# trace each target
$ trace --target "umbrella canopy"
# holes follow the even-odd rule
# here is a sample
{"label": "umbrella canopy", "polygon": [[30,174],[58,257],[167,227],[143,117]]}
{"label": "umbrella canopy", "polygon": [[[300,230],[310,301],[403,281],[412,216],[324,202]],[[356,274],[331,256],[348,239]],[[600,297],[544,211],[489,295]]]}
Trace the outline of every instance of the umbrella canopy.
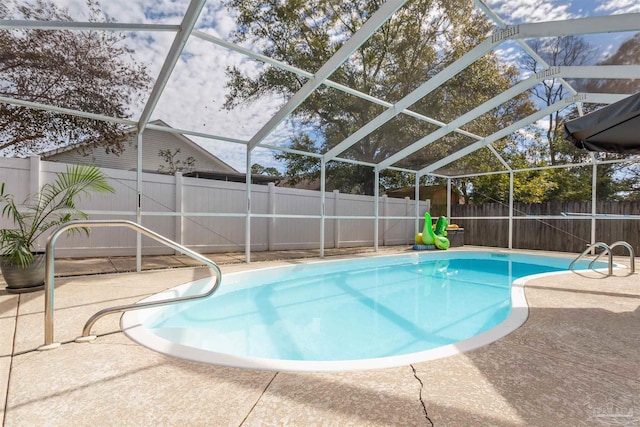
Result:
{"label": "umbrella canopy", "polygon": [[640,153],[640,91],[634,95],[600,109],[592,113],[565,123],[564,128],[564,138],[578,147],[590,151],[636,154]]}

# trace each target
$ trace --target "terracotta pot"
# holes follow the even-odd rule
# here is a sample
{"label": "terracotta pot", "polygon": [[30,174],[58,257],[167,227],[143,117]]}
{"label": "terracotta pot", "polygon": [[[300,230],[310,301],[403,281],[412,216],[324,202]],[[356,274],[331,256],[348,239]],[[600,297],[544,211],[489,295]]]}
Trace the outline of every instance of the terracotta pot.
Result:
{"label": "terracotta pot", "polygon": [[7,264],[6,257],[0,256],[0,268],[3,278],[7,285],[6,290],[10,293],[22,293],[38,291],[44,289],[45,275],[46,258],[44,253],[36,253],[34,260],[29,266],[23,268],[22,266]]}

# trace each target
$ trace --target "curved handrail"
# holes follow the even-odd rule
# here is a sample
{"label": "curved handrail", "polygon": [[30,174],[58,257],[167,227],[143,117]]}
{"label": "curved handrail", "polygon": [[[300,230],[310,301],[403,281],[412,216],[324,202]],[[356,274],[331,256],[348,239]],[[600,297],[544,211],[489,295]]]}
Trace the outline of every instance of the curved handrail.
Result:
{"label": "curved handrail", "polygon": [[577,258],[573,260],[569,266],[569,270],[585,255],[594,248],[597,247],[604,249],[604,251],[596,256],[589,264],[589,268],[592,268],[595,262],[604,254],[608,254],[608,274],[609,276],[613,275],[613,247],[622,246],[628,249],[630,257],[630,274],[635,273],[635,256],[633,248],[628,242],[622,241],[617,241],[612,244],[608,245],[602,242],[597,242],[588,246]]}
{"label": "curved handrail", "polygon": [[594,264],[599,261],[602,255],[611,255],[612,257],[612,252],[610,246],[609,248],[607,244],[607,249],[603,250],[601,253],[597,254],[596,255],[593,260],[591,260],[588,266],[589,269],[594,269]]}
{"label": "curved handrail", "polygon": [[633,247],[627,242],[623,241],[617,241],[610,245],[610,247],[612,251],[614,247],[618,246],[622,246],[627,248],[629,252],[630,258],[630,272],[631,274],[635,272],[635,256]]}
{"label": "curved handrail", "polygon": [[96,313],[88,320],[83,329],[83,337],[89,337],[91,328],[96,321],[107,314],[155,306],[167,305],[174,303],[208,297],[215,292],[220,285],[222,276],[221,270],[213,261],[134,222],[126,220],[82,220],[68,222],[58,227],[48,238],[46,246],[45,293],[45,343],[40,349],[54,348],[58,345],[53,342],[54,336],[54,321],[53,317],[54,307],[54,259],[55,243],[58,237],[64,232],[74,228],[109,227],[126,227],[134,230],[173,249],[199,261],[213,269],[216,274],[216,281],[210,290],[203,294],[178,297],[164,300],[130,304],[103,309]]}
{"label": "curved handrail", "polygon": [[613,258],[612,254],[611,247],[602,242],[597,242],[590,245],[575,259],[571,262],[569,266],[569,270],[572,270],[573,266],[589,252],[593,249],[597,247],[603,248],[605,252],[597,255],[596,259],[589,264],[589,268],[591,268],[594,262],[598,259],[605,253],[609,254],[608,255],[608,275],[613,275]]}

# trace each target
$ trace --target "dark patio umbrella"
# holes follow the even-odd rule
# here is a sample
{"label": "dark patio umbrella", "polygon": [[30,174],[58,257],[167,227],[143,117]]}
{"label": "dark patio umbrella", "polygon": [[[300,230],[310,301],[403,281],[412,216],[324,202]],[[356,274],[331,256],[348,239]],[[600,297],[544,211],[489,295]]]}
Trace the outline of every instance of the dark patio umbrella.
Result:
{"label": "dark patio umbrella", "polygon": [[636,94],[602,108],[582,117],[566,122],[564,126],[564,138],[579,148],[591,151],[636,154],[640,153],[640,91]]}

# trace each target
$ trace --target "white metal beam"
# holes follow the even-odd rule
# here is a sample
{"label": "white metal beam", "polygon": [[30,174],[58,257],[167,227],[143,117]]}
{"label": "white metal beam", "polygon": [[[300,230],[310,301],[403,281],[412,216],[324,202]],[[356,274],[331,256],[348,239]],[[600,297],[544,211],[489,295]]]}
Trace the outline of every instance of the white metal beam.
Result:
{"label": "white metal beam", "polygon": [[345,150],[397,115],[401,109],[408,107],[474,62],[498,44],[508,39],[520,39],[566,35],[632,31],[640,29],[640,14],[628,14],[626,15],[602,16],[560,21],[512,25],[494,33],[484,41],[410,94],[401,100],[392,108],[384,112],[326,153],[324,158],[328,160]]}
{"label": "white metal beam", "polygon": [[503,92],[499,95],[493,98],[454,120],[446,126],[435,131],[389,157],[379,164],[381,168],[385,168],[432,143],[450,133],[452,128],[462,126],[519,94],[535,86],[539,81],[534,75]]}
{"label": "white metal beam", "polygon": [[509,126],[487,137],[483,140],[476,142],[422,169],[420,172],[424,174],[432,172],[465,156],[491,143],[509,135],[517,130],[534,122],[556,111],[566,107],[569,105],[561,100],[521,120],[516,122]]}
{"label": "white metal beam", "polygon": [[491,144],[487,145],[488,148],[494,155],[498,160],[508,171],[512,171],[512,169],[510,165],[504,159],[493,146],[494,145]]}
{"label": "white metal beam", "polygon": [[[517,39],[552,37],[575,35],[617,32],[627,32],[640,30],[640,13],[623,14],[606,16],[594,16],[567,20],[531,23],[523,23],[507,28],[512,28],[516,33],[511,36]],[[499,37],[499,33],[492,36],[496,38]]]}
{"label": "white metal beam", "polygon": [[188,130],[184,129],[176,128],[153,124],[147,124],[146,129],[155,130],[174,134],[187,135],[222,141],[229,142],[237,144],[246,145],[248,141],[235,138],[226,137],[218,135]]}
{"label": "white metal beam", "polygon": [[633,65],[629,66],[585,66],[563,67],[552,67],[537,73],[506,90],[497,96],[489,100],[446,125],[403,149],[379,163],[379,167],[383,169],[401,160],[452,132],[452,128],[458,128],[466,124],[532,87],[546,79],[558,77],[589,78],[640,78],[640,66]]}
{"label": "white metal beam", "polygon": [[180,29],[180,25],[154,24],[119,23],[115,22],[88,22],[66,21],[45,21],[23,20],[0,20],[0,29],[16,29],[39,30],[86,30],[109,31],[147,31],[151,32],[162,31],[171,31],[175,32]]}
{"label": "white metal beam", "polygon": [[[476,5],[492,20],[501,28],[505,28],[507,25],[485,2],[485,0],[475,0]],[[516,39],[516,41],[524,50],[528,54],[545,68],[549,67],[545,60],[526,43],[521,39]],[[566,87],[573,96],[578,92],[562,78],[559,78],[560,83]],[[640,29],[640,17],[636,13],[636,17],[630,17],[629,20],[631,24],[635,21],[635,30]],[[582,105],[583,104],[579,103],[577,105],[580,116],[583,116]],[[554,36],[558,36],[562,34],[554,34]],[[623,28],[622,31],[626,31]]]}
{"label": "white metal beam", "polygon": [[189,5],[186,11],[182,22],[164,62],[155,84],[147,101],[138,123],[139,131],[145,128],[152,114],[174,68],[195,25],[199,15],[207,0],[192,0]]}
{"label": "white metal beam", "polygon": [[334,147],[325,154],[325,159],[329,160],[336,156],[386,123],[401,112],[425,96],[487,53],[504,39],[492,43],[490,36],[481,43],[454,62],[406,96],[397,102],[393,107],[386,110],[347,138]]}
{"label": "white metal beam", "polygon": [[8,97],[0,96],[0,103],[15,105],[41,110],[49,111],[62,114],[114,123],[118,123],[132,126],[137,124],[137,122],[132,120],[97,114],[65,108],[34,102],[21,100]]}
{"label": "white metal beam", "polygon": [[312,79],[306,82],[301,89],[292,96],[289,100],[249,141],[248,149],[252,150],[265,138],[292,112],[319,86],[356,50],[364,43],[368,40],[371,35],[393,15],[407,0],[387,0],[340,48],[330,59],[325,62]]}
{"label": "white metal beam", "polygon": [[[243,47],[219,38],[199,30],[193,30],[192,35],[206,41],[236,52],[257,60],[306,78],[313,78],[313,74],[309,72],[255,52]],[[347,86],[332,81],[328,79],[323,82],[323,85],[333,88],[357,97],[387,108],[393,107],[393,104]],[[412,117],[435,125],[441,127],[447,124],[432,118],[404,108],[401,112]],[[482,137],[460,129],[456,129],[453,131],[478,140],[482,139]],[[264,146],[261,142],[258,146]]]}
{"label": "white metal beam", "polygon": [[[511,172],[518,173],[530,171],[568,168],[592,166],[593,160],[588,162],[574,163],[570,164],[552,165],[515,169],[510,171],[506,170],[477,173],[461,175],[451,176],[451,179],[474,177],[502,174]],[[636,157],[634,158],[630,158],[610,160],[600,161],[602,160],[596,160],[596,164],[613,164],[631,162],[636,162],[640,161],[640,158]]]}
{"label": "white metal beam", "polygon": [[[544,68],[549,67],[549,64],[534,50],[526,43],[522,40],[515,40],[523,49],[527,53]],[[484,3],[484,0],[475,0],[477,5],[495,22],[502,28],[505,28],[507,24]],[[560,77],[559,81],[561,85],[564,85],[571,94],[574,95],[578,92],[565,80]],[[583,114],[582,104],[578,102],[577,106],[579,114],[581,117]]]}
{"label": "white metal beam", "polygon": [[[136,136],[136,162],[137,166],[136,171],[136,222],[138,225],[142,225],[142,211],[143,181],[142,176],[143,172],[141,168],[143,156],[143,133],[139,130]],[[136,272],[142,271],[142,233],[138,232],[136,234]]]}
{"label": "white metal beam", "polygon": [[640,65],[598,65],[596,66],[566,66],[550,67],[535,74],[540,75],[546,78],[553,78],[557,77],[570,78],[601,79],[640,79]]}
{"label": "white metal beam", "polygon": [[621,94],[599,93],[580,93],[568,98],[563,98],[567,102],[577,103],[580,102],[585,103],[608,104],[615,103],[633,94]]}
{"label": "white metal beam", "polygon": [[[195,131],[152,124],[148,124],[145,129],[154,130],[175,134],[186,135],[221,141],[243,145],[247,145],[248,141]],[[316,158],[322,158],[322,154],[302,151],[278,146],[261,144],[257,147],[261,148]],[[332,160],[352,164],[373,167],[377,165],[373,163],[337,157]],[[385,169],[403,172],[415,173],[415,170],[395,167],[389,167]],[[113,121],[123,122],[130,125],[134,125],[138,122],[132,121],[114,120]],[[105,116],[105,119],[113,119],[113,118]],[[85,114],[90,116],[90,113]],[[2,99],[0,96],[0,103]]]}
{"label": "white metal beam", "polygon": [[[500,18],[490,7],[485,4],[484,0],[475,0],[476,5],[493,21],[501,28],[503,29],[507,27],[507,23]],[[543,69],[547,69],[550,65],[534,50],[526,43],[522,40],[514,40],[519,44],[522,49],[539,63]],[[567,83],[564,79],[560,78],[560,83],[566,87],[573,96],[578,92]],[[581,109],[579,106],[580,114],[583,114]]]}
{"label": "white metal beam", "polygon": [[[483,0],[475,0],[476,5],[494,22],[502,29],[507,28],[507,23],[500,18]],[[522,40],[515,40],[525,52],[538,62],[544,70],[550,66],[534,49]],[[564,80],[560,78],[560,83],[566,87],[572,95],[576,95],[576,90]]]}
{"label": "white metal beam", "polygon": [[200,39],[217,45],[232,51],[240,53],[251,58],[274,66],[279,68],[307,78],[312,78],[313,74],[280,61],[258,53],[246,48],[219,38],[200,30],[194,30],[191,35]]}
{"label": "white metal beam", "polygon": [[[586,34],[618,32],[636,31],[640,29],[640,13],[632,13],[604,16],[595,16],[564,20],[533,23],[522,23],[517,25],[507,26],[505,22],[482,0],[475,0],[476,5],[491,19],[503,28],[508,29],[508,35],[518,39],[552,37]],[[498,32],[492,37],[500,37]],[[539,58],[536,52],[533,58]],[[515,30],[516,34],[510,34]]]}
{"label": "white metal beam", "polygon": [[[517,130],[530,124],[554,112],[564,108],[574,102],[571,98],[561,100],[525,118],[520,120],[505,128],[489,136],[482,140],[472,144],[420,170],[420,174],[425,174],[430,173],[467,155],[491,143],[509,135]],[[591,102],[591,94],[577,94],[582,97],[584,102]]]}

